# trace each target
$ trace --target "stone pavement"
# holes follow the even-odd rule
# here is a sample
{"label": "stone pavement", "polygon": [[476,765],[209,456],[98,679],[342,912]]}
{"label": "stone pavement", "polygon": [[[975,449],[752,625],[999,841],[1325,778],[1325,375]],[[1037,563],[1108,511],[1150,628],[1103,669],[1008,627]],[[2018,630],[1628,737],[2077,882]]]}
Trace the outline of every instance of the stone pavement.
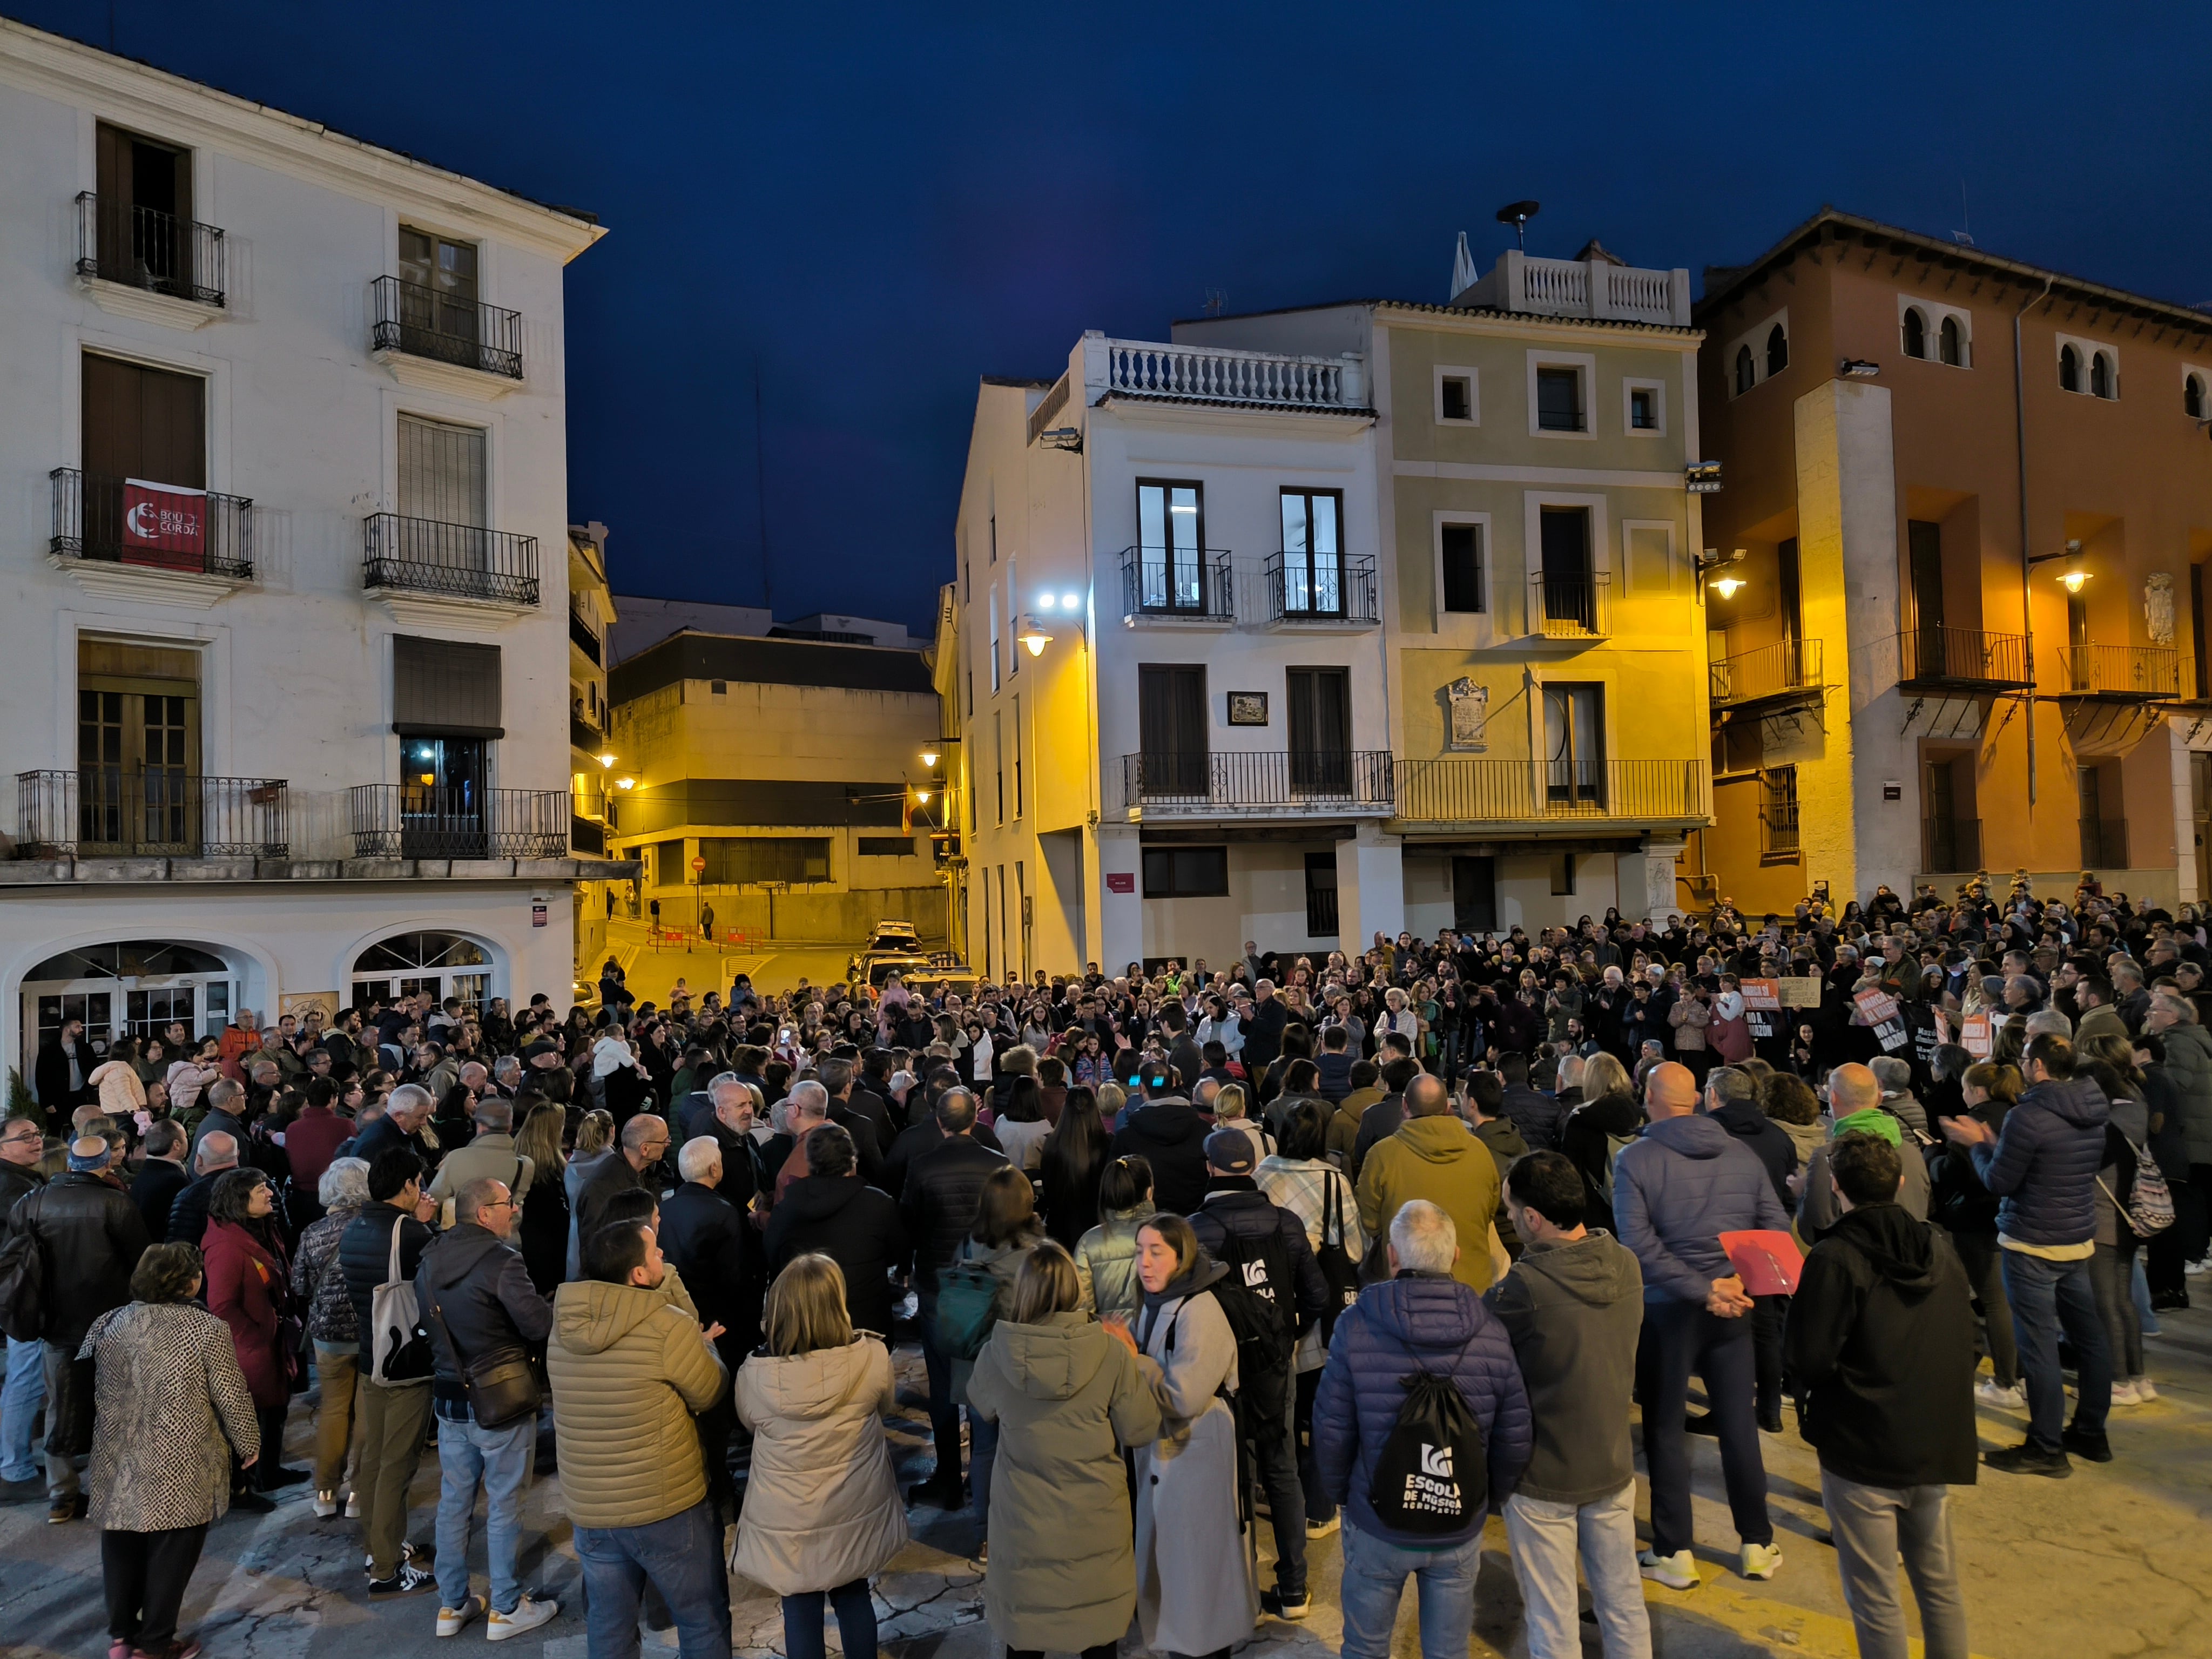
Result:
{"label": "stone pavement", "polygon": [[[2194,1311],[2165,1316],[2165,1334],[2148,1341],[2160,1401],[2114,1414],[2112,1465],[2081,1465],[2067,1482],[1990,1474],[1954,1503],[1974,1653],[1992,1659],[2195,1659],[2212,1652],[2212,1310],[2209,1293]],[[313,1519],[304,1489],[292,1489],[270,1516],[228,1518],[215,1529],[186,1603],[185,1626],[204,1639],[209,1659],[394,1659],[434,1652],[434,1595],[368,1606],[356,1524]],[[1772,1506],[1786,1564],[1771,1583],[1737,1577],[1713,1442],[1694,1442],[1703,1585],[1684,1593],[1646,1586],[1661,1659],[1752,1659],[1754,1655],[1845,1659],[1855,1651],[1819,1504],[1816,1462],[1792,1430],[1764,1438]],[[0,1654],[9,1659],[97,1659],[106,1647],[96,1534],[86,1525],[48,1526],[42,1497],[0,1505]],[[981,1621],[981,1578],[969,1516],[916,1510],[914,1541],[876,1584],[885,1648],[898,1659],[997,1659],[1001,1650]],[[509,1646],[524,1659],[586,1659],[575,1562],[554,1477],[535,1486],[526,1514],[525,1583],[563,1602],[559,1620]],[[1337,1651],[1338,1537],[1311,1550],[1315,1613],[1303,1626],[1264,1622],[1239,1659],[1317,1659]],[[1527,1651],[1501,1524],[1492,1520],[1484,1558],[1470,1656],[1517,1659]],[[890,1426],[908,1480],[927,1470],[928,1456],[918,1354],[901,1351],[902,1413]],[[748,1656],[782,1652],[777,1602],[742,1581],[732,1581],[736,1646]],[[428,1552],[435,1492],[435,1456],[427,1454],[415,1492],[412,1535]],[[2016,1442],[2022,1419],[1984,1409],[1980,1420],[1985,1447]],[[1409,1593],[1393,1648],[1399,1659],[1419,1654]],[[289,1462],[307,1462],[307,1413],[295,1413]],[[673,1648],[648,1635],[645,1659]],[[445,1647],[483,1641],[480,1625]],[[1600,1652],[1592,1627],[1584,1626],[1588,1655]],[[480,1522],[474,1553],[482,1583]]]}

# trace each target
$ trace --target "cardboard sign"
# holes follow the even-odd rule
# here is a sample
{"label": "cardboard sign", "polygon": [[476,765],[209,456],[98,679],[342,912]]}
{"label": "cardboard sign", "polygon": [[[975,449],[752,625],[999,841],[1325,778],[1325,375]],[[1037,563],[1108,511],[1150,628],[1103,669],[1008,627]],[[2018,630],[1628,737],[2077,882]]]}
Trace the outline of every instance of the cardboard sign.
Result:
{"label": "cardboard sign", "polygon": [[1753,1296],[1791,1295],[1796,1291],[1804,1260],[1791,1235],[1784,1231],[1759,1230],[1722,1232],[1717,1237],[1748,1294]]}
{"label": "cardboard sign", "polygon": [[1818,1008],[1821,1002],[1825,982],[1820,979],[1799,975],[1795,975],[1775,981],[1784,1008]]}
{"label": "cardboard sign", "polygon": [[1747,1010],[1753,1012],[1778,1012],[1784,1007],[1778,981],[1766,979],[1745,979],[1741,981],[1741,990]]}
{"label": "cardboard sign", "polygon": [[1978,1060],[1987,1060],[1993,1051],[1995,1038],[1992,1021],[1986,1013],[1978,1013],[1965,1018],[1961,1024],[1959,1039],[1960,1045]]}
{"label": "cardboard sign", "polygon": [[199,489],[126,479],[124,483],[121,562],[192,572],[203,569],[204,562],[206,492]]}

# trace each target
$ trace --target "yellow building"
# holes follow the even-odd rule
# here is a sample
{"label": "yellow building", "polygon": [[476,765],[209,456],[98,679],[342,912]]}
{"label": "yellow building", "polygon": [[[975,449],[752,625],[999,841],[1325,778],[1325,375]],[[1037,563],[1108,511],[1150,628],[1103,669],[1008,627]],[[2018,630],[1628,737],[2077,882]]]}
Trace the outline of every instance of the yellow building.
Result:
{"label": "yellow building", "polygon": [[[580,852],[604,857],[607,848],[606,767],[600,757],[607,752],[609,641],[616,617],[606,566],[607,526],[594,520],[568,530],[568,679],[572,811],[571,846]],[[574,892],[575,946],[579,978],[593,977],[584,970],[603,959],[605,949],[606,890],[612,883],[580,883]]]}

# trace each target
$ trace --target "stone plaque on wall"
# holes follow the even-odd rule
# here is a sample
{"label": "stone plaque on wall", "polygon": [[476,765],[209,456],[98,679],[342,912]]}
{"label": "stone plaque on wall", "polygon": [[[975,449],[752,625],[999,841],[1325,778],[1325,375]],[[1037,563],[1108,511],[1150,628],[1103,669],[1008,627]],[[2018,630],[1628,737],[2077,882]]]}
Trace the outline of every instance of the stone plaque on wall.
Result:
{"label": "stone plaque on wall", "polygon": [[2144,592],[2144,606],[2148,639],[2154,646],[2169,647],[2173,643],[2175,619],[2172,576],[2169,573],[2159,572],[2148,576]]}
{"label": "stone plaque on wall", "polygon": [[1464,677],[1445,687],[1449,708],[1446,748],[1452,752],[1486,753],[1487,689]]}

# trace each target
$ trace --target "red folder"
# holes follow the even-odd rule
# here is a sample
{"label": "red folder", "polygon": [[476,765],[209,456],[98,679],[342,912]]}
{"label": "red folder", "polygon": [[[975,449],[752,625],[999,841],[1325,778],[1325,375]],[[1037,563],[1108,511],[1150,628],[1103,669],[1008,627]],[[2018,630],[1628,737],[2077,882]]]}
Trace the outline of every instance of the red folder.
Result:
{"label": "red folder", "polygon": [[1725,1231],[1717,1237],[1750,1296],[1795,1294],[1804,1261],[1790,1233],[1776,1231]]}

